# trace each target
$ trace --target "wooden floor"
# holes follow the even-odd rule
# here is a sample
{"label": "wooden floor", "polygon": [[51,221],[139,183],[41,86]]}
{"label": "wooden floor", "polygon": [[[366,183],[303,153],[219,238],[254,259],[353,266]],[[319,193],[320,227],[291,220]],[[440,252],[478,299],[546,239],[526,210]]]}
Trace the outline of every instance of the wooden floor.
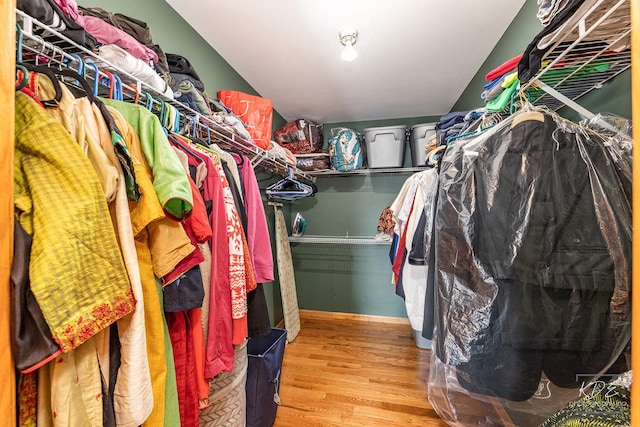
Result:
{"label": "wooden floor", "polygon": [[354,426],[370,427],[447,426],[438,416],[427,400],[427,385],[430,351],[417,348],[413,340],[409,324],[402,319],[391,323],[381,323],[379,318],[334,314],[301,310],[301,332],[293,342],[287,344],[283,363],[280,388],[281,405],[278,410],[274,427]]}

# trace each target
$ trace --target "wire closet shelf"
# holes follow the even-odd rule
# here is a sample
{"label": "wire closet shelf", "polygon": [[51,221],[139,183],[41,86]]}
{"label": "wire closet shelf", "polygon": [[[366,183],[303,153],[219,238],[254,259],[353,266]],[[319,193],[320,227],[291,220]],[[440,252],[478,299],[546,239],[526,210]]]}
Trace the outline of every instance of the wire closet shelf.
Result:
{"label": "wire closet shelf", "polygon": [[392,243],[388,240],[383,240],[370,237],[354,237],[346,236],[344,237],[332,236],[310,235],[296,236],[289,236],[290,243],[302,243],[325,244],[336,244],[359,245],[389,245]]}
{"label": "wire closet shelf", "polygon": [[[77,44],[62,34],[27,14],[15,9],[18,35],[16,39],[17,58],[21,59],[24,52],[29,52],[33,62],[39,58],[45,58],[49,64],[73,68],[83,74],[78,68],[82,61],[92,60],[107,66],[111,74],[116,75],[122,83],[127,101],[136,102],[143,102],[156,107],[166,104],[173,106],[180,114],[181,119],[191,122],[190,124],[206,131],[221,146],[241,152],[249,157],[254,167],[260,166],[275,173],[287,176],[292,170],[294,175],[314,182],[315,177],[290,164],[283,157],[262,149],[233,131],[231,127],[208,118],[180,102],[169,98],[145,82],[137,78],[89,50]],[[95,81],[96,77],[85,73],[86,79]],[[102,71],[97,71],[101,78],[109,76]]]}
{"label": "wire closet shelf", "polygon": [[631,25],[630,0],[598,0],[589,7],[581,18],[562,29],[542,59],[542,67],[530,81],[522,85],[521,92],[527,96],[533,105],[542,106],[554,111],[566,105],[590,119],[594,115],[573,101],[592,91],[600,88],[606,83],[631,67]]}

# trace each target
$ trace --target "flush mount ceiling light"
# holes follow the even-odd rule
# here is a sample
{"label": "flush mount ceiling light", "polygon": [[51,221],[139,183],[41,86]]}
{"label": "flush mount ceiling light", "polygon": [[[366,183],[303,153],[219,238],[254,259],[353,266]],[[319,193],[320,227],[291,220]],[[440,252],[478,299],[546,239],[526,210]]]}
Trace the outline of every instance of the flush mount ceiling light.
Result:
{"label": "flush mount ceiling light", "polygon": [[357,51],[353,47],[357,40],[358,34],[358,30],[353,28],[347,28],[340,31],[339,36],[340,43],[345,47],[341,55],[341,59],[345,61],[350,62],[356,59],[358,55]]}

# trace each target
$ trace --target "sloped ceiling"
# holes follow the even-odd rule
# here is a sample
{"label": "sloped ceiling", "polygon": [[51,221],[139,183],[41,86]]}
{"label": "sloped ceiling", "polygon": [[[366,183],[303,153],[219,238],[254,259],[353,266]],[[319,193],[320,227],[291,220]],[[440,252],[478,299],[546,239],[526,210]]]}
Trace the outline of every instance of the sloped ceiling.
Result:
{"label": "sloped ceiling", "polygon": [[[288,120],[302,117],[321,123],[386,119],[440,115],[449,112],[452,107],[518,12],[526,0],[355,0],[166,0],[261,96],[272,99],[275,110]],[[355,47],[359,55],[353,63],[340,60],[342,48],[338,35],[344,27],[356,27],[360,33]]]}

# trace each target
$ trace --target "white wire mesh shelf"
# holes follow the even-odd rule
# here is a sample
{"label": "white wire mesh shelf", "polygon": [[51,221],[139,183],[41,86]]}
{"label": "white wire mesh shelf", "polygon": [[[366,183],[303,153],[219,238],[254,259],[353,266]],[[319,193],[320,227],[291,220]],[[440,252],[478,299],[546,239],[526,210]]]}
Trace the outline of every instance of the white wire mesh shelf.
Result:
{"label": "white wire mesh shelf", "polygon": [[289,239],[290,243],[303,243],[326,244],[336,244],[359,245],[390,245],[391,241],[389,240],[381,240],[370,237],[362,236],[356,237],[346,236],[342,237],[338,236],[308,235],[304,235],[302,236],[290,236]]}
{"label": "white wire mesh shelf", "polygon": [[[315,177],[303,171],[288,163],[286,159],[271,152],[262,149],[234,132],[231,127],[214,121],[206,117],[180,102],[167,97],[145,82],[140,80],[91,51],[77,44],[57,31],[16,8],[15,12],[22,41],[17,47],[21,57],[24,51],[29,58],[24,59],[45,57],[57,65],[66,67],[77,63],[79,56],[96,60],[106,65],[118,75],[126,87],[136,90],[139,94],[140,102],[146,101],[147,92],[155,99],[151,101],[157,103],[161,100],[177,109],[187,121],[194,118],[208,127],[215,142],[222,146],[242,152],[249,157],[254,167],[260,165],[264,168],[281,175],[288,175],[291,169],[296,176],[315,181]],[[130,101],[134,101],[132,95],[126,91],[125,96],[131,97]],[[87,73],[86,78],[90,80],[95,79]]]}
{"label": "white wire mesh shelf", "polygon": [[[599,0],[593,4],[575,24],[565,28],[542,58],[543,66],[531,80],[522,86],[522,92],[527,94],[532,105],[543,106],[555,111],[567,104],[567,99],[573,101],[594,90],[601,88],[603,84],[630,68],[631,64],[631,25],[630,0]],[[566,98],[562,99],[546,92],[543,86],[538,86],[538,80]]]}
{"label": "white wire mesh shelf", "polygon": [[330,170],[308,171],[307,173],[315,177],[332,176],[349,176],[366,175],[389,174],[397,174],[412,173],[424,171],[427,167],[423,166],[421,167],[395,168],[382,168],[360,169],[347,172],[342,172],[334,170]]}

